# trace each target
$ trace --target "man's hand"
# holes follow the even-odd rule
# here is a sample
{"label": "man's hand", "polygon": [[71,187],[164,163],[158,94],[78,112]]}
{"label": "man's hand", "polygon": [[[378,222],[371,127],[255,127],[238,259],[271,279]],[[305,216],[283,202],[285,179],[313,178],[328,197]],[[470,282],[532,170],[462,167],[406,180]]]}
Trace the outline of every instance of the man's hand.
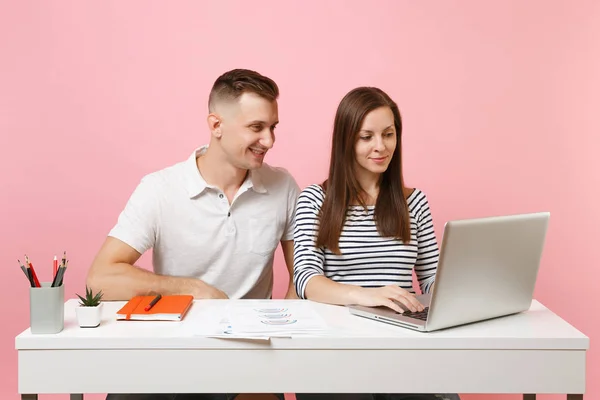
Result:
{"label": "man's hand", "polygon": [[417,300],[415,295],[406,290],[394,285],[390,285],[378,288],[357,288],[353,295],[356,304],[364,306],[385,306],[397,312],[401,313],[405,312],[399,304],[403,305],[407,309],[413,312],[422,311],[424,310],[423,305]]}
{"label": "man's hand", "polygon": [[196,280],[196,284],[193,288],[191,294],[197,299],[228,299],[228,296],[222,291],[213,286],[210,285],[200,280]]}

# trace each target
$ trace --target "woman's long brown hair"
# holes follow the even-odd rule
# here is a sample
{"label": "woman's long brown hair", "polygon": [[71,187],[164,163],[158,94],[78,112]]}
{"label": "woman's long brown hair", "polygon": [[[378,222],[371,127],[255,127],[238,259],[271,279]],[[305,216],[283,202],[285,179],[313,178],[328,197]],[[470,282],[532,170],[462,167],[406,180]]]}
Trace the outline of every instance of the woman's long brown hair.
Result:
{"label": "woman's long brown hair", "polygon": [[394,237],[406,243],[410,241],[410,218],[404,191],[401,156],[401,137],[402,125],[400,113],[397,105],[388,95],[378,88],[370,87],[359,87],[351,91],[343,98],[338,107],[335,118],[332,141],[332,147],[328,179],[322,185],[326,194],[319,216],[319,227],[316,242],[316,247],[325,247],[337,254],[341,254],[339,247],[339,240],[345,221],[347,209],[351,204],[356,203],[366,206],[363,200],[363,192],[355,175],[355,145],[363,122],[367,114],[380,107],[389,107],[393,113],[397,144],[388,167],[381,177],[379,192],[375,206],[374,218],[379,233],[385,237]]}

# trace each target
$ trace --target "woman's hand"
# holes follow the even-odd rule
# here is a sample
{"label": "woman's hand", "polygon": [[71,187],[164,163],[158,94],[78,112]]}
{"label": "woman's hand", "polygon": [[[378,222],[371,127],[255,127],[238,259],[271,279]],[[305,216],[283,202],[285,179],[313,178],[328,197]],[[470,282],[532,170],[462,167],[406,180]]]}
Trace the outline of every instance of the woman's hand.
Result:
{"label": "woman's hand", "polygon": [[415,295],[406,290],[394,285],[389,285],[384,287],[374,288],[357,288],[353,297],[356,304],[364,306],[385,306],[399,313],[404,313],[404,309],[400,305],[413,312],[424,311],[424,306],[417,300]]}

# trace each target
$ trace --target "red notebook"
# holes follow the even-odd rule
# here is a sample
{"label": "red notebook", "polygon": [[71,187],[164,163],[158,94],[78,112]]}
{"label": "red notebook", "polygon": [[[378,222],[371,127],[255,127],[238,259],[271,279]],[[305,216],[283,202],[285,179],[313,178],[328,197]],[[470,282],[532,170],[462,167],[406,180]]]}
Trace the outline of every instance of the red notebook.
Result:
{"label": "red notebook", "polygon": [[117,320],[140,320],[163,321],[179,321],[183,319],[190,306],[193,302],[193,295],[167,295],[162,297],[148,312],[144,310],[156,296],[150,296],[135,296],[122,307],[117,313]]}

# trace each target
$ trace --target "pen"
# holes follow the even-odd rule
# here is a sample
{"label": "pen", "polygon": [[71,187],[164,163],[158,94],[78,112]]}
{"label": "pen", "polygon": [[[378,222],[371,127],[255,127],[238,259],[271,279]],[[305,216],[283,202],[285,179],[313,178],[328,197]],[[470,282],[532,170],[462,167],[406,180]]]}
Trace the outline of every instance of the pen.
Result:
{"label": "pen", "polygon": [[33,282],[35,286],[33,287],[41,287],[41,286],[38,279],[32,264],[27,255],[25,255],[26,263],[27,264],[28,264],[30,272],[32,276]]}
{"label": "pen", "polygon": [[60,287],[63,283],[64,274],[65,274],[67,268],[68,260],[66,262],[58,268],[58,272],[55,276],[51,286],[54,287]]}
{"label": "pen", "polygon": [[31,287],[35,288],[36,286],[34,282],[33,276],[32,273],[31,268],[27,267],[26,270],[28,274],[29,279],[31,284]]}
{"label": "pen", "polygon": [[56,276],[58,269],[58,263],[57,256],[54,256],[53,263],[53,276]]}
{"label": "pen", "polygon": [[63,265],[62,272],[62,274],[60,276],[60,280],[58,282],[58,286],[61,286],[63,283],[64,275],[66,271],[68,265],[68,261],[67,259]]}
{"label": "pen", "polygon": [[161,298],[162,297],[161,294],[158,294],[150,303],[148,306],[146,306],[144,310],[147,311],[149,311]]}
{"label": "pen", "polygon": [[51,286],[54,287],[59,287],[61,284],[62,278],[64,274],[64,268],[62,267],[61,266],[58,270],[58,272],[53,281]]}
{"label": "pen", "polygon": [[31,286],[31,287],[35,287],[34,283],[30,274],[29,269],[24,266],[20,261],[21,260],[17,260],[19,264],[21,269],[27,278]]}

